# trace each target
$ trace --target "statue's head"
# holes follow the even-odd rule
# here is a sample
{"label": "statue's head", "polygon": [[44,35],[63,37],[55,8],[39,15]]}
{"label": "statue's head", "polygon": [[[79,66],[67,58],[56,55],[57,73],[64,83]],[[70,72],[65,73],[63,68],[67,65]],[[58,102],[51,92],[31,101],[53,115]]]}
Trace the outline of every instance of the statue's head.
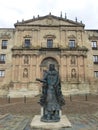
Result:
{"label": "statue's head", "polygon": [[49,67],[49,69],[50,71],[55,70],[55,65],[54,64],[50,64]]}

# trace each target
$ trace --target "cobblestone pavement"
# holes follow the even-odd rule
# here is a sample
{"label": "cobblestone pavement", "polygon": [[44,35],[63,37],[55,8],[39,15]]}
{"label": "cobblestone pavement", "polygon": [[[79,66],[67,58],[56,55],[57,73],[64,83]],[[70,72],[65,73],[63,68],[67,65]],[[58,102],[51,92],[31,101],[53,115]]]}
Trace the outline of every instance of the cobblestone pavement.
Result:
{"label": "cobblestone pavement", "polygon": [[[79,114],[75,115],[74,114],[70,115],[67,115],[67,116],[70,121],[72,125],[72,128],[62,128],[62,130],[98,130],[98,113],[97,113],[93,115],[77,115]],[[31,130],[29,125],[30,125],[31,120],[32,118],[24,116],[18,116],[9,114],[7,115],[1,119],[0,120],[0,130]]]}
{"label": "cobblestone pavement", "polygon": [[[31,100],[28,100],[28,102],[24,104],[23,102],[13,102],[9,104],[8,103],[4,103],[0,102],[0,130],[31,130],[30,127],[31,120],[33,119],[34,115],[39,115],[40,113],[40,108],[38,104],[36,102],[39,97],[37,98],[35,98],[31,104]],[[71,101],[68,99],[66,100],[67,104],[63,109],[63,114],[66,114],[67,117],[70,121],[72,125],[72,128],[63,128],[60,130],[98,130],[98,96],[93,100],[86,101],[79,99],[81,98],[74,98],[73,101]],[[6,114],[7,113],[9,114]]]}
{"label": "cobblestone pavement", "polygon": [[0,130],[25,130],[23,129],[27,126],[25,125],[29,123],[29,118],[21,116],[17,116],[9,114],[8,115],[4,115],[6,116],[0,119]]}

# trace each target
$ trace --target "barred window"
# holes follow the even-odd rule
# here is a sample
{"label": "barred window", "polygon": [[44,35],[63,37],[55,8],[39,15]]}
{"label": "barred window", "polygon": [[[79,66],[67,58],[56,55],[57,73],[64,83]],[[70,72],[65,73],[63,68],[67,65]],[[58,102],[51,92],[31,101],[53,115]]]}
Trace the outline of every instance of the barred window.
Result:
{"label": "barred window", "polygon": [[51,39],[47,39],[47,48],[53,48],[53,40]]}
{"label": "barred window", "polygon": [[30,39],[25,39],[24,47],[25,46],[26,47],[30,47]]}
{"label": "barred window", "polygon": [[97,48],[97,41],[92,41],[91,44],[92,48]]}
{"label": "barred window", "polygon": [[2,47],[0,48],[4,49],[7,49],[8,41],[9,40],[2,40]]}
{"label": "barred window", "polygon": [[75,40],[69,40],[69,47],[71,48],[75,48],[76,46]]}
{"label": "barred window", "polygon": [[6,55],[4,54],[0,54],[0,63],[3,63],[4,64],[6,59]]}
{"label": "barred window", "polygon": [[93,58],[93,62],[98,62],[98,55],[94,55]]}
{"label": "barred window", "polygon": [[94,76],[98,78],[98,71],[94,71]]}
{"label": "barred window", "polygon": [[0,70],[0,77],[4,77],[5,75],[5,70]]}

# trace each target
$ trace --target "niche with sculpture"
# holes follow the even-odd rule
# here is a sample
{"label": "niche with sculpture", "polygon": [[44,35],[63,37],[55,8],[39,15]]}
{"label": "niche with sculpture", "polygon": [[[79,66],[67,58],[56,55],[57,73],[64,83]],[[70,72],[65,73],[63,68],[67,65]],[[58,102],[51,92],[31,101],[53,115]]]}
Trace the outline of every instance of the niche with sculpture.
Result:
{"label": "niche with sculpture", "polygon": [[70,61],[72,65],[75,65],[76,63],[76,57],[75,56],[71,56],[71,61]]}
{"label": "niche with sculpture", "polygon": [[76,78],[76,71],[77,70],[73,69],[71,71],[71,76],[72,80],[74,78]]}
{"label": "niche with sculpture", "polygon": [[29,59],[28,55],[25,55],[24,58],[24,64],[29,64]]}
{"label": "niche with sculpture", "polygon": [[28,69],[26,68],[24,68],[23,73],[23,78],[28,78]]}

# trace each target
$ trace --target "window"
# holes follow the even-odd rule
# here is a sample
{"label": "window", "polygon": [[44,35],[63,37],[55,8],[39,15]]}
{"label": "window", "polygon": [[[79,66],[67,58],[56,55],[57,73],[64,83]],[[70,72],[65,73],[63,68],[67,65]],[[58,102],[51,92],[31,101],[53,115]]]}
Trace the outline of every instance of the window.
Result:
{"label": "window", "polygon": [[98,78],[98,71],[94,71],[94,76]]}
{"label": "window", "polygon": [[2,40],[2,49],[7,49],[8,40]]}
{"label": "window", "polygon": [[53,46],[53,40],[51,39],[47,39],[47,48],[52,48]]}
{"label": "window", "polygon": [[6,55],[4,54],[0,54],[0,63],[2,64],[6,63],[5,62]]}
{"label": "window", "polygon": [[5,75],[5,71],[4,70],[0,70],[0,77],[4,77]]}
{"label": "window", "polygon": [[97,42],[96,41],[92,41],[91,43],[92,49],[97,49]]}
{"label": "window", "polygon": [[98,55],[94,55],[93,57],[93,61],[95,64],[98,63]]}
{"label": "window", "polygon": [[98,62],[98,55],[94,55],[93,57],[93,61],[96,62]]}
{"label": "window", "polygon": [[76,47],[75,42],[75,40],[69,40],[69,47],[71,48],[75,48]]}
{"label": "window", "polygon": [[25,39],[25,44],[24,42],[25,46],[24,44],[25,47],[30,47],[30,39]]}

